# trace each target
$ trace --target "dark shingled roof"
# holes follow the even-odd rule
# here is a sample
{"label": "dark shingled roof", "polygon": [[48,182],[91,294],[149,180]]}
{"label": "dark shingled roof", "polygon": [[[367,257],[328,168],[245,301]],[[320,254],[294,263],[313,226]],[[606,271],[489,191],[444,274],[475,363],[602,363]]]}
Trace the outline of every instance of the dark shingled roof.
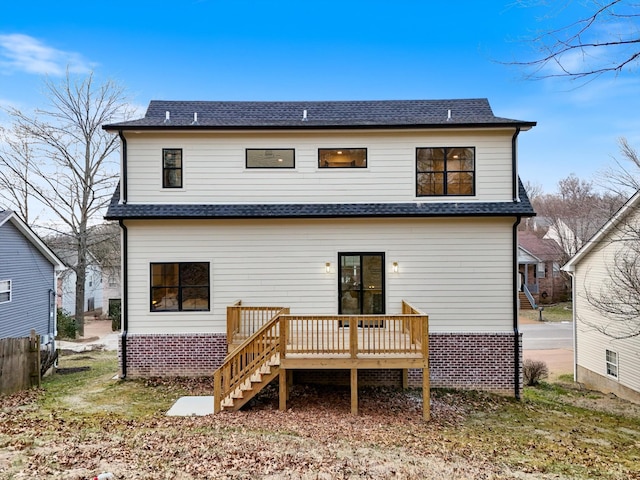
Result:
{"label": "dark shingled roof", "polygon": [[[453,99],[449,100],[396,100],[374,101],[297,101],[293,102],[215,101],[151,101],[144,118],[106,125],[102,128],[107,130],[192,129],[308,129],[339,128],[395,128],[428,127],[432,128],[479,127],[534,127],[536,122],[495,117],[487,99]],[[169,111],[169,121],[165,119]],[[193,118],[197,113],[197,123]]]}
{"label": "dark shingled roof", "polygon": [[535,216],[534,212],[521,181],[519,191],[521,202],[436,202],[376,203],[325,204],[119,204],[119,186],[115,192],[105,218],[109,220],[126,219],[238,219],[275,218],[343,218],[386,217],[443,217],[512,216]]}

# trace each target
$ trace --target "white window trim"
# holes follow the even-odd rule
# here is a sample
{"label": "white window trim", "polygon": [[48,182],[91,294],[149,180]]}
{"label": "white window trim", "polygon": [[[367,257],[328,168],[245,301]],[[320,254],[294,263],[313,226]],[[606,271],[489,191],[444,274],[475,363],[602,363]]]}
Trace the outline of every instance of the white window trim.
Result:
{"label": "white window trim", "polygon": [[[0,300],[0,304],[3,303],[10,303],[12,299],[12,280],[8,279],[4,279],[6,280],[0,280],[0,294],[6,293],[10,294],[8,300],[4,300],[4,301]],[[7,284],[6,288],[3,289],[3,284]]]}
{"label": "white window trim", "polygon": [[[605,352],[605,364],[606,372],[607,376],[611,378],[618,379],[619,377],[619,357],[618,352],[612,350],[606,349]],[[609,372],[609,366],[614,366],[616,374],[614,375]],[[615,355],[615,362],[609,360],[609,353]]]}

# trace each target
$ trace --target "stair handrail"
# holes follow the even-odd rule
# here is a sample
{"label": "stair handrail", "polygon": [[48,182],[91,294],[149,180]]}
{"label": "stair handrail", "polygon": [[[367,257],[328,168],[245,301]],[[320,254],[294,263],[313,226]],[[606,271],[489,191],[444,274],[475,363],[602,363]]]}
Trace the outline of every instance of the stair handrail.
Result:
{"label": "stair handrail", "polygon": [[279,352],[280,340],[280,333],[276,330],[280,325],[280,315],[290,313],[286,306],[276,313],[273,318],[266,323],[225,358],[224,362],[214,373],[214,414],[222,410],[222,399],[226,398],[251,377],[261,365],[274,355]]}
{"label": "stair handrail", "polygon": [[537,309],[537,305],[534,298],[529,289],[525,283],[522,284],[523,290],[522,290],[525,294],[525,295],[529,301],[533,309]]}

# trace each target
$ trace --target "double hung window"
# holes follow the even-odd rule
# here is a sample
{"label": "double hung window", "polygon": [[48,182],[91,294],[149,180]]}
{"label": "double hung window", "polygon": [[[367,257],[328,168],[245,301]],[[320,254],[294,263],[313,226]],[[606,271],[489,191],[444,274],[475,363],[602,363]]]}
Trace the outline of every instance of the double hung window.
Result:
{"label": "double hung window", "polygon": [[613,377],[618,378],[618,353],[610,350],[606,350],[606,371],[607,375]]}
{"label": "double hung window", "polygon": [[11,301],[11,280],[0,280],[0,303],[6,303]]}
{"label": "double hung window", "polygon": [[183,184],[183,174],[182,149],[168,148],[163,149],[163,188],[182,188]]}

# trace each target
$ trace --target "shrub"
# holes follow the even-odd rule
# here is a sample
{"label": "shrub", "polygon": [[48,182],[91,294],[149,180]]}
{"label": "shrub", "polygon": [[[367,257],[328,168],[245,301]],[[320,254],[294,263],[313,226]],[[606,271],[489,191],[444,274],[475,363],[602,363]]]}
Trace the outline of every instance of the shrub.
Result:
{"label": "shrub", "polygon": [[119,331],[121,328],[121,303],[115,303],[110,306],[109,313],[112,324],[112,331]]}
{"label": "shrub", "polygon": [[77,328],[75,318],[65,313],[62,309],[57,309],[57,324],[58,338],[69,339],[75,339],[77,334]]}
{"label": "shrub", "polygon": [[536,360],[526,359],[523,364],[523,374],[524,384],[527,386],[533,386],[539,384],[540,380],[548,378],[548,368],[545,362]]}

